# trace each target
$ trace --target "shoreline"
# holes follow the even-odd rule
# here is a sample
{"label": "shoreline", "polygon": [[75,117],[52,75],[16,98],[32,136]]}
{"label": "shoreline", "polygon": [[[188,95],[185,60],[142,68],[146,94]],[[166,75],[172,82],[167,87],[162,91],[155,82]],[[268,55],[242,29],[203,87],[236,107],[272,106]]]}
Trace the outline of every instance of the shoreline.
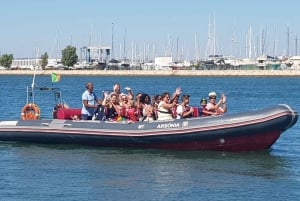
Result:
{"label": "shoreline", "polygon": [[[171,76],[204,77],[300,77],[300,70],[173,70],[167,71],[145,70],[39,70],[34,73],[37,75],[51,75],[51,73],[54,73],[62,75],[71,76],[134,76],[132,77],[139,76]],[[0,70],[0,75],[33,75],[34,71],[28,70]]]}

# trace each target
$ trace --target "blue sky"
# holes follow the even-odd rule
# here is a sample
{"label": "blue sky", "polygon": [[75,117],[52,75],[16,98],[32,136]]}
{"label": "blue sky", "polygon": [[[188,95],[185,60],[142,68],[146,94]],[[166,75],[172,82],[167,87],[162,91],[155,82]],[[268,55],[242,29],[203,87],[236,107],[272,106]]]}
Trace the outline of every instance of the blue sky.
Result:
{"label": "blue sky", "polygon": [[264,45],[264,52],[270,55],[274,54],[279,55],[287,54],[287,31],[289,26],[290,34],[289,55],[295,55],[295,37],[300,38],[300,14],[299,10],[300,2],[295,0],[278,1],[254,0],[249,1],[233,0],[214,1],[188,0],[184,1],[166,0],[139,1],[135,0],[86,0],[82,1],[76,0],[44,0],[10,0],[1,2],[0,15],[2,24],[0,42],[0,54],[9,53],[13,54],[14,58],[35,57],[35,50],[39,50],[39,54],[46,52],[53,57],[57,55],[57,49],[61,49],[70,44],[78,49],[83,46],[94,45],[111,46],[113,34],[114,53],[115,57],[131,57],[132,53],[137,51],[141,54],[164,56],[170,54],[187,58],[204,57],[209,53],[208,34],[209,15],[211,20],[211,28],[213,23],[213,16],[215,16],[215,33],[216,49],[215,53],[240,57],[246,57],[246,51],[250,46],[245,44],[250,25],[252,29],[252,44],[253,52],[258,52],[260,42],[263,37]]}

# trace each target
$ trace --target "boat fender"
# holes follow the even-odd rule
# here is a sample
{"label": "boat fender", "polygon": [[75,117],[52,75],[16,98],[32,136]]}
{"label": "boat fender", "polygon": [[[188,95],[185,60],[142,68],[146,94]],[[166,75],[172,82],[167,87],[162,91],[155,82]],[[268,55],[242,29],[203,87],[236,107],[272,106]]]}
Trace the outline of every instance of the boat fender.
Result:
{"label": "boat fender", "polygon": [[39,119],[40,115],[40,110],[38,106],[36,104],[32,103],[30,103],[26,104],[22,109],[21,114],[21,119],[24,120],[35,120]]}

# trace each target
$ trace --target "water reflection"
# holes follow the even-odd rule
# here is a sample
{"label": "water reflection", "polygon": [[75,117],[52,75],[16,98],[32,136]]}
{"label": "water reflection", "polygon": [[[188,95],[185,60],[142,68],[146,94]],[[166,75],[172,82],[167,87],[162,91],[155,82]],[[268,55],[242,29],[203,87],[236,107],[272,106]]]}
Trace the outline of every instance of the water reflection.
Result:
{"label": "water reflection", "polygon": [[[104,199],[112,199],[122,196],[126,200],[131,200],[137,198],[150,198],[148,200],[199,200],[199,195],[205,195],[205,200],[210,199],[215,195],[228,197],[232,199],[232,188],[249,196],[255,191],[263,194],[261,198],[265,199],[266,192],[272,192],[274,188],[278,188],[280,193],[293,173],[293,168],[289,166],[291,162],[289,158],[273,155],[271,151],[239,153],[195,151],[174,151],[142,149],[108,148],[88,147],[72,145],[41,145],[26,143],[0,143],[0,152],[1,156],[0,163],[0,178],[4,183],[7,195],[11,195],[16,192],[30,195],[30,188],[39,189],[34,192],[40,195],[48,195],[48,200],[64,192],[68,192],[65,196],[76,195],[76,200],[85,200],[85,196],[100,197]],[[252,191],[244,191],[247,186],[251,187]],[[294,190],[290,188],[290,195],[294,195]],[[56,189],[50,195],[48,189]]]}
{"label": "water reflection", "polygon": [[141,149],[111,148],[105,148],[89,147],[73,145],[39,145],[27,143],[0,143],[0,151],[5,153],[5,150],[14,150],[15,157],[25,158],[28,157],[37,159],[42,156],[49,155],[48,157],[54,158],[58,163],[66,161],[63,159],[74,155],[84,158],[86,164],[94,164],[95,166],[112,163],[112,164],[125,165],[140,163],[150,164],[147,168],[148,170],[151,166],[156,174],[165,174],[167,170],[181,172],[181,174],[188,174],[197,170],[201,170],[201,172],[211,172],[244,176],[251,176],[262,177],[271,179],[285,176],[286,172],[284,168],[288,167],[289,163],[284,157],[273,155],[271,151],[251,152],[238,153],[224,152],[194,151],[171,151],[163,150]]}

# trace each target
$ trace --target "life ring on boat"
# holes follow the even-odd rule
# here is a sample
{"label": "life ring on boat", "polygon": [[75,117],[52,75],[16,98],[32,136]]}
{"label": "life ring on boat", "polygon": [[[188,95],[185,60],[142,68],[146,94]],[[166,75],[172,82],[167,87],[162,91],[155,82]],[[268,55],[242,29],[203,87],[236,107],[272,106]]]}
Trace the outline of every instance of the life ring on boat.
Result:
{"label": "life ring on boat", "polygon": [[35,120],[39,119],[40,115],[40,111],[39,107],[35,104],[31,103],[26,104],[23,108],[22,107],[21,116],[22,120]]}

